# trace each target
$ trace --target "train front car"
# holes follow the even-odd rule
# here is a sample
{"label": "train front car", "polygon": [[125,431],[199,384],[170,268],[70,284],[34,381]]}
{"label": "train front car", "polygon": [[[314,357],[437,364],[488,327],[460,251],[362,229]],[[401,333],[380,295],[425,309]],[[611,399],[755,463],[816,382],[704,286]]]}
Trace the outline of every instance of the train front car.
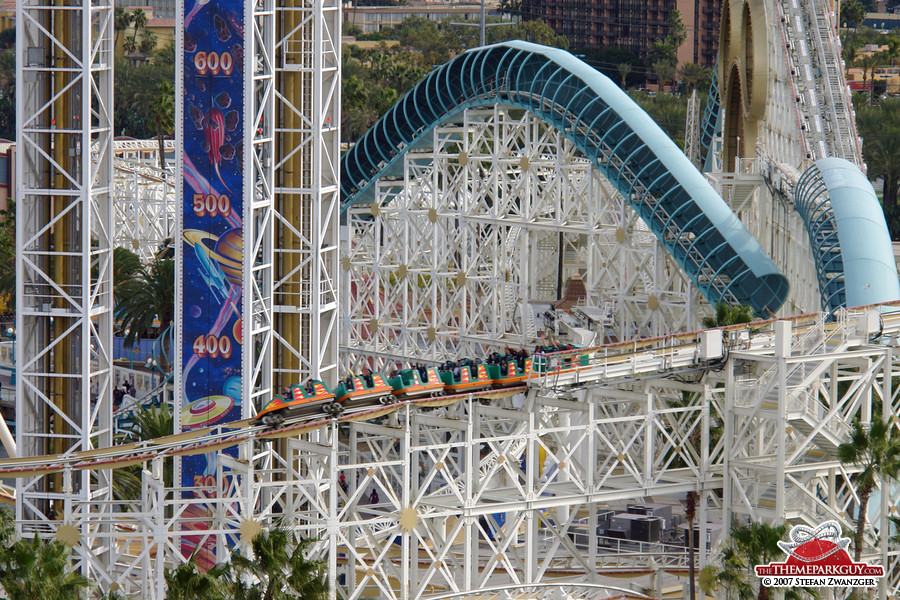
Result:
{"label": "train front car", "polygon": [[385,380],[381,373],[372,373],[367,375],[353,376],[349,377],[339,384],[335,391],[337,406],[334,414],[343,414],[355,412],[362,409],[368,408],[377,403],[386,404],[391,403],[393,388]]}
{"label": "train front car", "polygon": [[392,377],[387,380],[392,387],[394,396],[399,400],[411,399],[426,396],[434,397],[440,395],[444,389],[444,385],[435,367],[426,367],[424,381],[420,369],[404,369],[399,371]]}
{"label": "train front car", "polygon": [[272,427],[280,425],[286,418],[307,418],[319,416],[323,417],[331,415],[335,412],[335,406],[339,406],[336,402],[336,396],[323,381],[316,380],[309,380],[305,386],[295,385],[290,386],[288,399],[277,396],[271,401],[257,414],[252,423],[257,425],[261,424]]}

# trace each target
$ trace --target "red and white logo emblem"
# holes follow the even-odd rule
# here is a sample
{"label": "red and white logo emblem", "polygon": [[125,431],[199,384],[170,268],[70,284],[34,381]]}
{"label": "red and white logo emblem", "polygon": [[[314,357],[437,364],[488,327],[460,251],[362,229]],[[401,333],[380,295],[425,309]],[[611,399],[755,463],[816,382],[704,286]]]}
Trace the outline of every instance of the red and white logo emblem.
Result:
{"label": "red and white logo emblem", "polygon": [[846,550],[850,542],[849,538],[841,537],[841,529],[839,524],[834,520],[825,522],[814,528],[803,525],[794,526],[789,533],[790,541],[778,541],[779,547],[787,553],[788,557],[784,562],[773,562],[766,565],[756,565],[755,570],[763,585],[767,587],[873,587],[884,574],[883,567],[862,562],[858,563],[854,562]]}

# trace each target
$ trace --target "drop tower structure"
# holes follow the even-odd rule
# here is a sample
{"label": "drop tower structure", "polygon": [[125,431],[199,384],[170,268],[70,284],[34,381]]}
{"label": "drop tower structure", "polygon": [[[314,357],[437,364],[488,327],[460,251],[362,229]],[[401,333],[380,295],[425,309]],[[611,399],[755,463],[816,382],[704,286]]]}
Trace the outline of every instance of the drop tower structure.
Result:
{"label": "drop tower structure", "polygon": [[[111,412],[112,392],[112,269],[113,225],[111,196],[113,135],[113,60],[114,13],[112,1],[27,0],[17,3],[16,93],[17,107],[17,333],[17,443],[19,457],[86,452],[112,443]],[[100,519],[112,510],[110,471],[68,471],[45,475],[39,472],[17,481],[16,527],[23,536],[53,533],[72,542],[104,533],[104,525],[90,526],[83,508],[90,505]],[[83,571],[88,574],[108,558],[108,546],[98,543],[89,562],[84,554],[75,554]],[[96,160],[89,160],[92,144],[97,148]]]}

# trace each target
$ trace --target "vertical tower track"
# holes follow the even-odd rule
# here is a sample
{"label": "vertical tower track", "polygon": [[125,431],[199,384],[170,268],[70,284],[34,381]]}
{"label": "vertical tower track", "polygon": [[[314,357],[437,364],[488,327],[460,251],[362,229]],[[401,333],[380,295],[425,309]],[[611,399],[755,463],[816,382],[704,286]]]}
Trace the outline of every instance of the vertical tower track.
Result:
{"label": "vertical tower track", "polygon": [[340,3],[336,0],[279,0],[277,7],[277,40],[275,47],[276,97],[275,116],[278,122],[275,132],[275,297],[275,357],[274,378],[277,389],[314,377],[334,384],[337,380],[338,295],[337,291],[338,243],[340,81]]}

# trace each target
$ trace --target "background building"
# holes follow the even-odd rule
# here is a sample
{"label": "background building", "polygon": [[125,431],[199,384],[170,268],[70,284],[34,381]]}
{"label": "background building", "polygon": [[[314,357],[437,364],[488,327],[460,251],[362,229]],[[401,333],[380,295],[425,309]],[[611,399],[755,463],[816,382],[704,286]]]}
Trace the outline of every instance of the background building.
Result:
{"label": "background building", "polygon": [[573,50],[598,50],[603,48],[618,47],[632,52],[642,59],[647,57],[653,42],[664,37],[670,32],[668,22],[671,12],[676,9],[681,13],[687,37],[678,54],[680,64],[691,62],[711,67],[715,62],[718,45],[719,17],[721,10],[721,0],[575,0],[567,3],[550,0],[522,0],[522,14],[525,19],[543,19],[559,34],[567,37]]}
{"label": "background building", "polygon": [[[480,21],[481,4],[477,2],[411,2],[407,4],[394,6],[348,6],[343,9],[343,19],[345,23],[349,23],[360,27],[363,33],[371,33],[379,31],[383,28],[399,25],[404,19],[411,17],[420,17],[440,22],[446,19],[452,19],[456,21]],[[499,16],[497,0],[487,0],[486,5],[487,15],[494,17]]]}

